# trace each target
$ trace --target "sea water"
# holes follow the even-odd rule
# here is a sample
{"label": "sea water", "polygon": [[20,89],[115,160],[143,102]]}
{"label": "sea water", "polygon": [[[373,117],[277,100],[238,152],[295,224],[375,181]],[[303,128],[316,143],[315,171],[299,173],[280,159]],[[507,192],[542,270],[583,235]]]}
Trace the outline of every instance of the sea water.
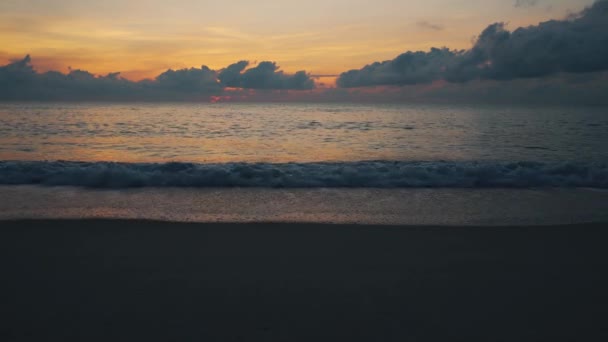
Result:
{"label": "sea water", "polygon": [[481,106],[428,105],[280,104],[172,104],[132,103],[110,104],[29,103],[25,104],[0,104],[0,209],[4,218],[41,217],[128,217],[182,220],[275,221],[308,221],[369,223],[484,224],[568,223],[605,220],[608,203],[608,109],[603,107]]}

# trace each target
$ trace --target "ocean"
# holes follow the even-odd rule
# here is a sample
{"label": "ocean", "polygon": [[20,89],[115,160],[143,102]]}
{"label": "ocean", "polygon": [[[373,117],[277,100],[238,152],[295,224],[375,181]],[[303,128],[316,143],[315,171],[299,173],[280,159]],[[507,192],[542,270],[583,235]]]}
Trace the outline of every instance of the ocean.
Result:
{"label": "ocean", "polygon": [[245,104],[121,103],[117,104],[13,103],[0,106],[0,218],[72,218],[99,217],[140,218],[183,221],[284,221],[407,224],[551,224],[605,221],[608,217],[608,109],[604,107],[580,107],[357,104]]}

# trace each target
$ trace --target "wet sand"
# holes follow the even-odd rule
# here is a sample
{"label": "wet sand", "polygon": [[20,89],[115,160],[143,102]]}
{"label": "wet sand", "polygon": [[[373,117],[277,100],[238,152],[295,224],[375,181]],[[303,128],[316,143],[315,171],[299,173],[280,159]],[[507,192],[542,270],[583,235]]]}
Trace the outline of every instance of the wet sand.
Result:
{"label": "wet sand", "polygon": [[116,220],[44,220],[36,221],[0,221],[0,341],[468,341],[607,341],[608,335],[608,224],[530,227],[437,227],[298,224],[217,224]]}

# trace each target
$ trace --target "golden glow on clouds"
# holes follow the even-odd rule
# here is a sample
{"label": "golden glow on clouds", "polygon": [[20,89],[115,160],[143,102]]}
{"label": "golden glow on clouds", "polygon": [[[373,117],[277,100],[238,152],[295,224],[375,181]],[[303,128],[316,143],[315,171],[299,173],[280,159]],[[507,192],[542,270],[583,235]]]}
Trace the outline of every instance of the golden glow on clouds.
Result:
{"label": "golden glow on clouds", "polygon": [[[515,8],[510,0],[472,0],[465,3],[454,0],[421,0],[411,1],[379,0],[374,3],[362,0],[310,0],[306,2],[291,0],[232,1],[228,4],[189,0],[177,0],[172,3],[158,0],[138,0],[128,1],[58,0],[51,2],[40,0],[3,0],[0,5],[0,64],[30,54],[38,71],[53,70],[66,72],[69,67],[87,70],[98,74],[119,71],[129,79],[151,78],[170,68],[200,67],[203,63],[212,68],[220,68],[243,59],[252,61],[275,60],[287,73],[305,69],[313,74],[335,74],[376,61],[390,59],[407,50],[425,50],[433,46],[446,46],[459,49],[469,47],[473,36],[494,21],[509,21],[511,27],[533,24],[546,19],[563,17],[568,10],[578,11],[593,0],[552,0],[551,7],[541,5],[527,9]],[[432,29],[434,24],[444,29]]]}

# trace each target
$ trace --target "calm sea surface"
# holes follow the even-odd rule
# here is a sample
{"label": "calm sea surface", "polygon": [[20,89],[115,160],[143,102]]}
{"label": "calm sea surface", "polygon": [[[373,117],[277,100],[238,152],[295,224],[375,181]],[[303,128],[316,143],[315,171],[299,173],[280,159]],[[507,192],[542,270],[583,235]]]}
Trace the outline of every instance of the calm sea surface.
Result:
{"label": "calm sea surface", "polygon": [[0,104],[0,160],[50,160],[141,162],[167,162],[172,161],[206,163],[245,162],[297,162],[382,160],[395,161],[435,161],[439,160],[470,161],[566,161],[570,160],[608,161],[608,108],[483,107],[402,105],[270,104]]}

